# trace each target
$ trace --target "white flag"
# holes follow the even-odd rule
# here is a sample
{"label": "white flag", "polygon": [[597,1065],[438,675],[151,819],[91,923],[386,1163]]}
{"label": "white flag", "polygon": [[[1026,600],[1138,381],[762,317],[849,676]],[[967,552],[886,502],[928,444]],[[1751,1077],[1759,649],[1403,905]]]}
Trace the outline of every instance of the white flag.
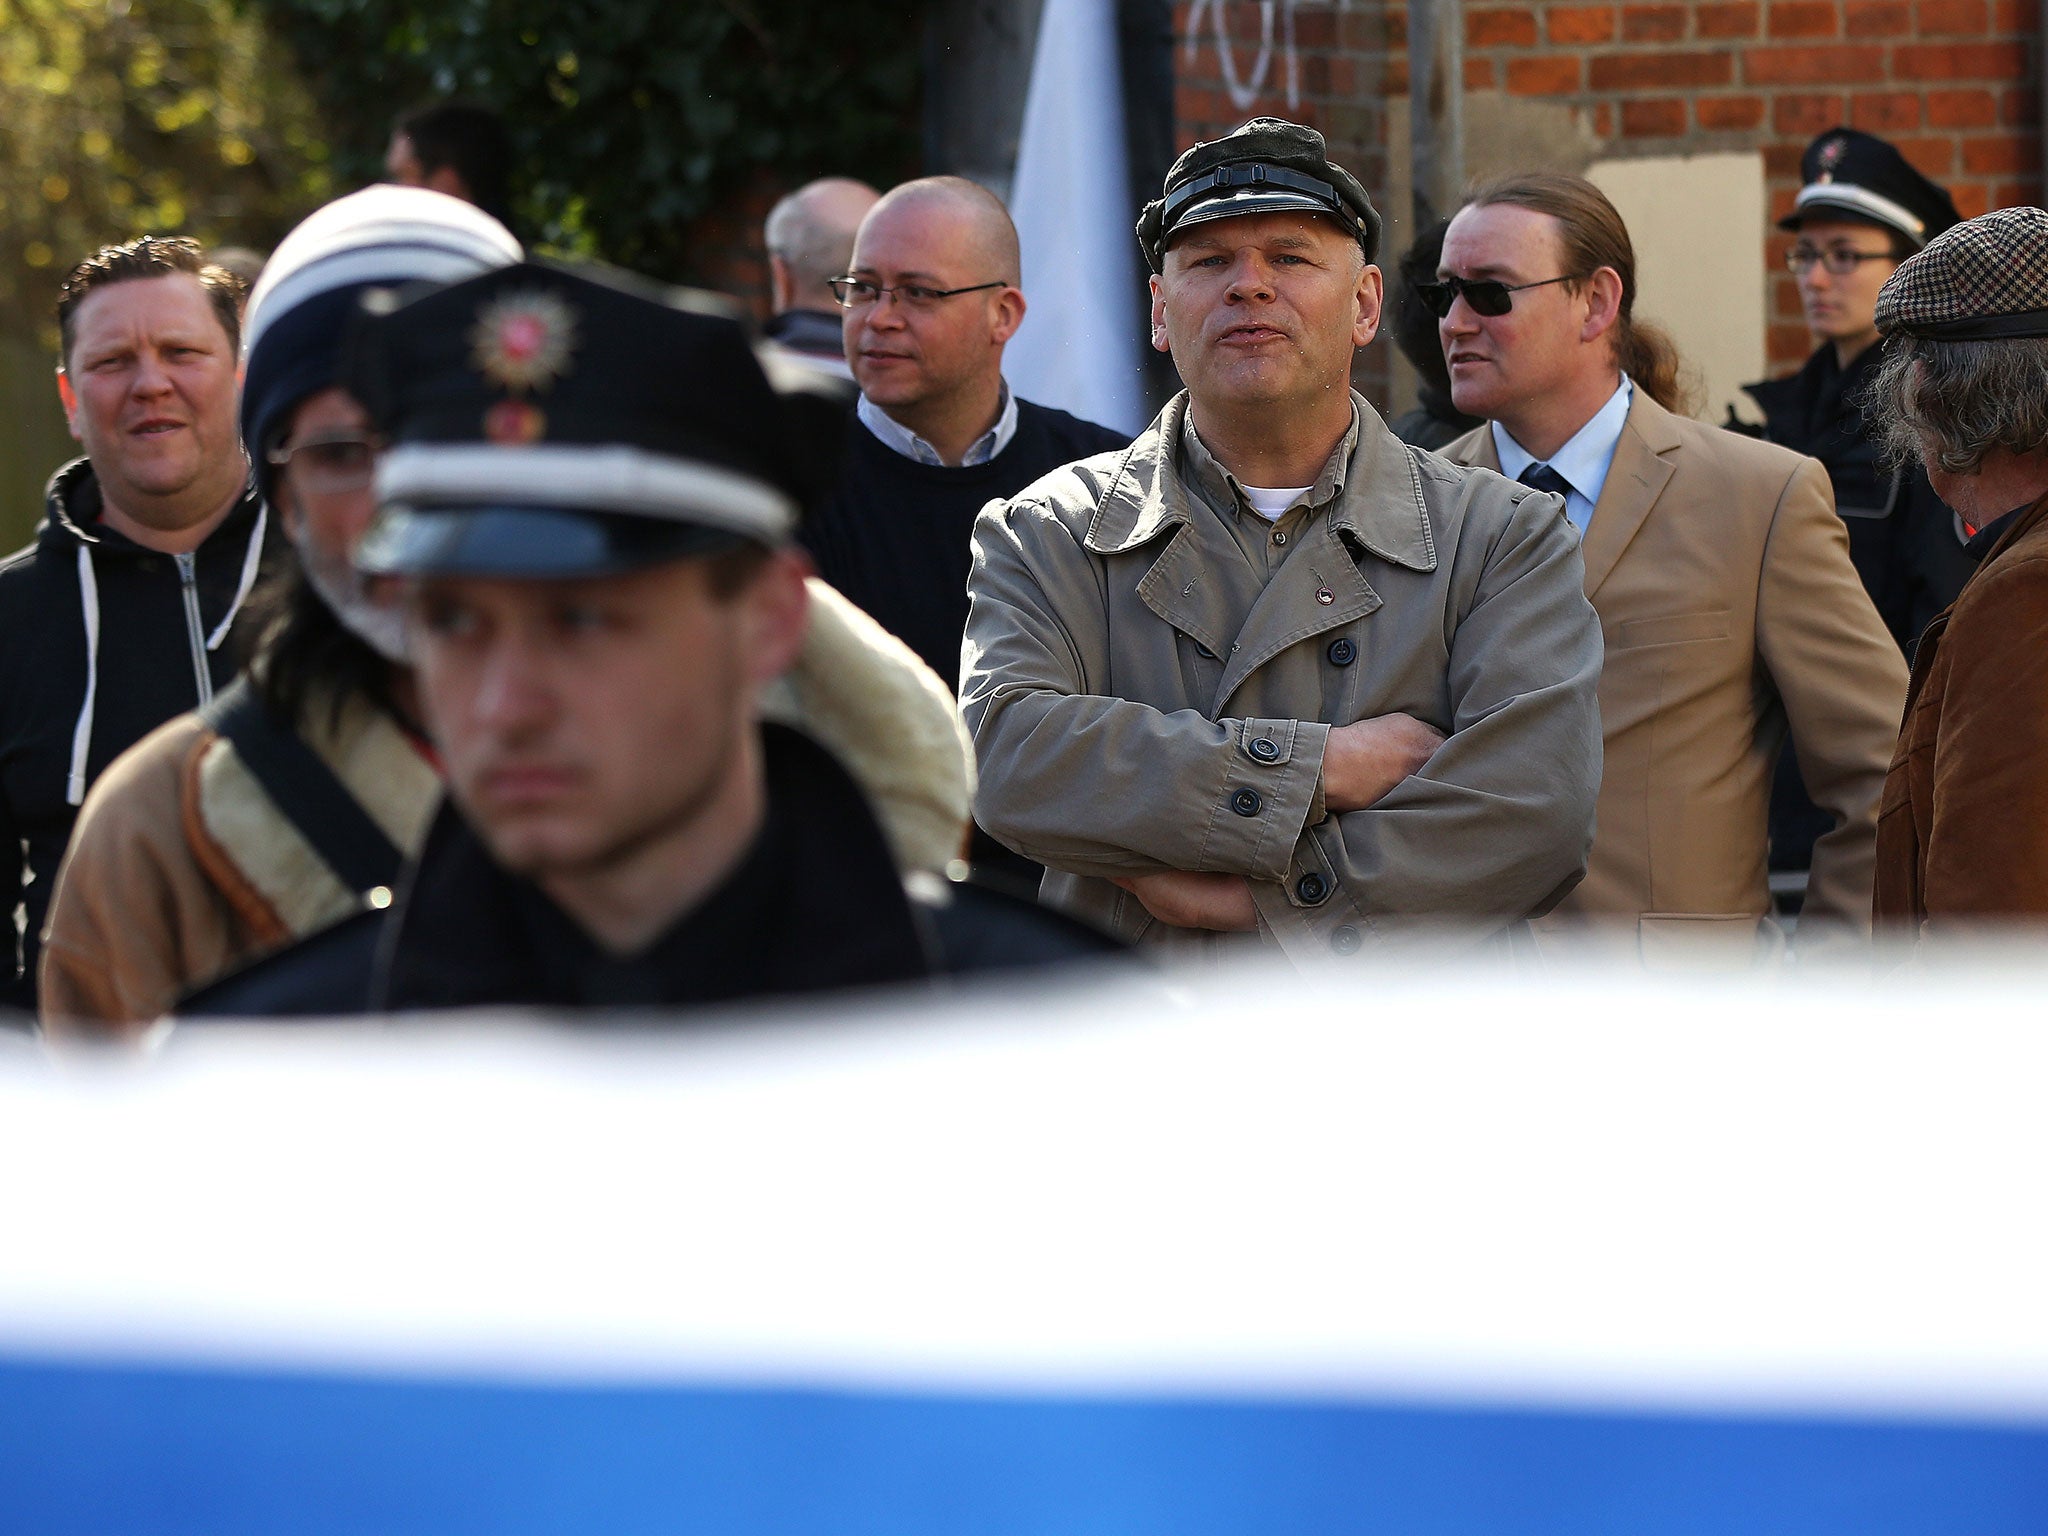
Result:
{"label": "white flag", "polygon": [[1147,303],[1134,229],[1138,212],[1129,196],[1115,0],[1044,0],[1010,204],[1022,244],[1022,283],[1029,307],[1023,325],[1006,350],[1005,373],[1017,395],[1135,435],[1151,418],[1143,371]]}

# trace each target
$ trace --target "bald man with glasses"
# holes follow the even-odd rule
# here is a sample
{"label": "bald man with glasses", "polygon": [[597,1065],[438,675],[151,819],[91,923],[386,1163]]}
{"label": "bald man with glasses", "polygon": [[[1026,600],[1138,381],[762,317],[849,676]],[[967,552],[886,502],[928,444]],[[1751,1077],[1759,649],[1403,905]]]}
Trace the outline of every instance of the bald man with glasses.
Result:
{"label": "bald man with glasses", "polygon": [[[898,186],[871,209],[856,234],[851,270],[829,284],[842,309],[845,353],[860,391],[839,490],[802,533],[823,577],[913,649],[951,689],[959,682],[974,521],[985,504],[1011,496],[1065,463],[1124,446],[1128,435],[1016,397],[1002,377],[1003,349],[1026,318],[1017,233],[1000,199],[970,180],[934,176]],[[1035,889],[1039,868],[977,832],[972,853],[977,867],[1013,885]]]}

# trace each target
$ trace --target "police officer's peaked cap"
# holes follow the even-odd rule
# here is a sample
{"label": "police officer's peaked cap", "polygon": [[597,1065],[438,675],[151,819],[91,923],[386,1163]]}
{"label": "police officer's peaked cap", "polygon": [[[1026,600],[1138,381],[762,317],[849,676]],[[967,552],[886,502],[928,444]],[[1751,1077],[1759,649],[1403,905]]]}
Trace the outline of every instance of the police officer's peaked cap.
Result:
{"label": "police officer's peaked cap", "polygon": [[557,577],[606,574],[749,542],[772,547],[789,539],[810,486],[786,425],[785,404],[771,385],[734,310],[716,296],[669,288],[620,273],[525,262],[414,296],[382,289],[366,294],[350,342],[346,381],[388,443],[376,473],[380,516],[357,549],[357,563],[372,574],[454,574]]}
{"label": "police officer's peaked cap", "polygon": [[1323,136],[1312,128],[1279,119],[1258,117],[1218,140],[1198,144],[1179,157],[1166,176],[1162,197],[1147,205],[1138,222],[1137,235],[1152,271],[1162,271],[1165,250],[1175,232],[1194,224],[1238,215],[1282,211],[1302,211],[1327,215],[1358,239],[1369,262],[1377,256],[1382,222],[1361,184],[1347,171],[1329,161]]}
{"label": "police officer's peaked cap", "polygon": [[1949,194],[1915,169],[1893,145],[1873,135],[1839,126],[1820,135],[1808,147],[1801,160],[1802,185],[1793,212],[1778,223],[1781,230],[1797,230],[1806,218],[1818,215],[1850,216],[1897,231],[1919,248],[1958,222],[1960,216]]}

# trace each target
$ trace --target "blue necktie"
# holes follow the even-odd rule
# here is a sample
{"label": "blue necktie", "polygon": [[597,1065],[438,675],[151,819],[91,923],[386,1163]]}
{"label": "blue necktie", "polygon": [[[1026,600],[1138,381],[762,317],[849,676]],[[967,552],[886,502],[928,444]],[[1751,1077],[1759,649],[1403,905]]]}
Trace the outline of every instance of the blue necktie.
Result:
{"label": "blue necktie", "polygon": [[1530,464],[1523,469],[1518,477],[1520,482],[1537,490],[1554,493],[1563,498],[1567,497],[1573,488],[1563,476],[1548,464],[1538,462]]}

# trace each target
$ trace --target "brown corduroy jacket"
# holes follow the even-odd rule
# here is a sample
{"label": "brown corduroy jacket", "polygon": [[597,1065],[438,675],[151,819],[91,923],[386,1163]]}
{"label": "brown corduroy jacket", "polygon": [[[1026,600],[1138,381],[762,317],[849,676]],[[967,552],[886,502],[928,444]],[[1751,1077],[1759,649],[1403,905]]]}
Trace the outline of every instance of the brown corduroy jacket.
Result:
{"label": "brown corduroy jacket", "polygon": [[1916,936],[1953,920],[2038,919],[2048,915],[2048,496],[2017,518],[1998,539],[1955,603],[1929,626],[1918,646],[1899,742],[1885,783],[1878,824],[1874,914],[1878,927]]}

